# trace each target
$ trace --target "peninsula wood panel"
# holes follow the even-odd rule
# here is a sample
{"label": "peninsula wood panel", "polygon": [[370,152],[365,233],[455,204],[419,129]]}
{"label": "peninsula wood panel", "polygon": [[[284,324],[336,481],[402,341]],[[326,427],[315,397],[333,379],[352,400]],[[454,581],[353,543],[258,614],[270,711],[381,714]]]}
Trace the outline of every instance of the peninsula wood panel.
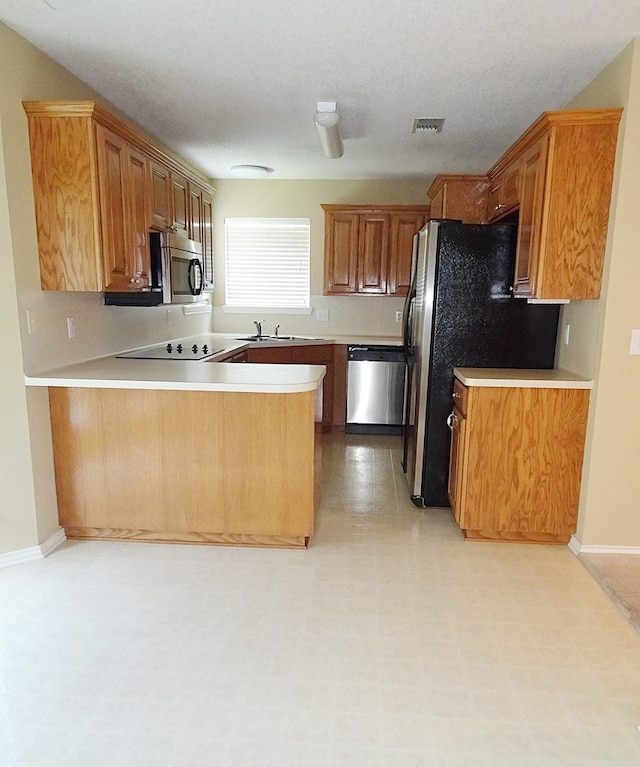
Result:
{"label": "peninsula wood panel", "polygon": [[471,387],[468,393],[468,411],[465,429],[461,470],[465,474],[459,487],[457,500],[460,504],[459,523],[468,537],[490,537],[555,538],[559,541],[568,541],[576,526],[589,395],[589,390],[573,389]]}
{"label": "peninsula wood panel", "polygon": [[314,392],[281,394],[68,388],[50,388],[50,401],[60,525],[77,537],[115,537],[129,537],[138,539],[228,542],[295,542],[302,546],[314,530]]}

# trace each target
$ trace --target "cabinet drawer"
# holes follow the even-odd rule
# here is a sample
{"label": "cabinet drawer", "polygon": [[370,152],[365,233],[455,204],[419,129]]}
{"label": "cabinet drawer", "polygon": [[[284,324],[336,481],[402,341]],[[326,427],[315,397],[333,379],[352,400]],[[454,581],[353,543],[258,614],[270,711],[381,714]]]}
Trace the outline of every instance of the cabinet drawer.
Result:
{"label": "cabinet drawer", "polygon": [[460,413],[461,415],[466,416],[467,412],[468,398],[468,388],[457,379],[454,379],[454,384],[452,397],[454,406]]}

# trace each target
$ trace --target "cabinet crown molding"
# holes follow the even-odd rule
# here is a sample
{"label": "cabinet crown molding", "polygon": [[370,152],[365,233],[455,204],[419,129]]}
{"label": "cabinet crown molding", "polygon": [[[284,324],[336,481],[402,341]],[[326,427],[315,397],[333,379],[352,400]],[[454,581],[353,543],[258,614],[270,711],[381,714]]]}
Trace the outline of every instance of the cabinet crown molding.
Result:
{"label": "cabinet crown molding", "polygon": [[536,142],[546,133],[552,129],[562,127],[572,127],[598,124],[602,125],[608,123],[616,125],[620,122],[623,108],[613,108],[611,109],[572,110],[560,110],[543,112],[539,117],[509,148],[488,171],[487,176],[491,179],[503,172],[515,157],[526,151],[528,147]]}
{"label": "cabinet crown molding", "polygon": [[171,171],[179,173],[201,186],[211,193],[215,193],[216,189],[205,174],[185,166],[184,161],[179,161],[174,157],[164,151],[140,132],[118,118],[91,99],[81,101],[22,101],[23,108],[29,118],[62,118],[66,117],[79,118],[87,118],[113,131],[147,154],[152,158],[166,165]]}

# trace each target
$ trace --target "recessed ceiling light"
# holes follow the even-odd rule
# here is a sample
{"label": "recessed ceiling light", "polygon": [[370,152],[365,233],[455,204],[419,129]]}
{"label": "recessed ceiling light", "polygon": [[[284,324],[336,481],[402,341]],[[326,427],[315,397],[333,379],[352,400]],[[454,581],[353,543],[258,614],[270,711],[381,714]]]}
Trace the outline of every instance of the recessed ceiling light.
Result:
{"label": "recessed ceiling light", "polygon": [[269,176],[269,174],[273,172],[273,169],[266,166],[247,164],[242,164],[240,165],[235,165],[230,167],[230,171],[236,176],[240,178],[263,178]]}
{"label": "recessed ceiling light", "polygon": [[413,123],[412,133],[438,133],[442,131],[444,120],[444,118],[416,118]]}

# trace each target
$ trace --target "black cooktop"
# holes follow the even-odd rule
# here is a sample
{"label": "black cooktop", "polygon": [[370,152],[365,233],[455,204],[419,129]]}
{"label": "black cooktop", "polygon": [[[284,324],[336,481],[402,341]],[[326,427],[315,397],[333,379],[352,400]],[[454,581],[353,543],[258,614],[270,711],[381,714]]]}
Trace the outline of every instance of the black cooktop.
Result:
{"label": "black cooktop", "polygon": [[141,359],[166,360],[201,360],[223,351],[225,347],[215,348],[206,343],[202,344],[185,342],[169,342],[153,346],[147,347],[116,355],[117,358]]}

